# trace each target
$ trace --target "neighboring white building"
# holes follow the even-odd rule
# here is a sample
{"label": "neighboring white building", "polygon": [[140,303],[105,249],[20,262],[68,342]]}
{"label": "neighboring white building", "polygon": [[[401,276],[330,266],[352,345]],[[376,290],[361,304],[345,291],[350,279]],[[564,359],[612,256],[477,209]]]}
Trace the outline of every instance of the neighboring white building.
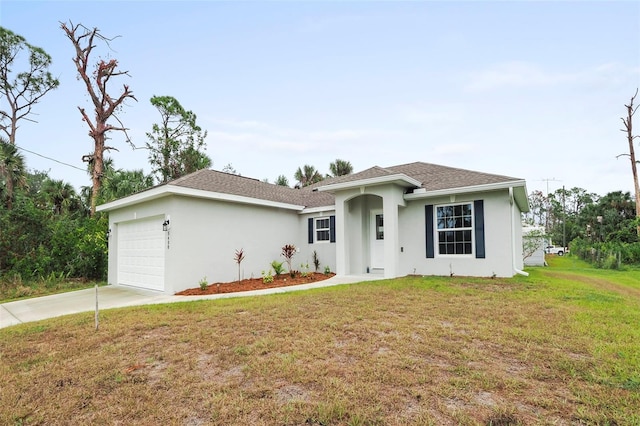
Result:
{"label": "neighboring white building", "polygon": [[211,283],[237,280],[237,266],[233,259],[235,250],[243,248],[246,258],[242,264],[244,278],[259,277],[274,259],[282,262],[281,247],[292,243],[300,250],[293,258],[293,267],[308,263],[313,271],[312,253],[316,251],[323,271],[326,265],[339,275],[381,274],[389,278],[415,274],[426,275],[513,276],[523,268],[521,213],[529,210],[525,180],[520,179],[418,162],[386,168],[374,167],[362,172],[330,179],[299,189],[279,186],[244,177],[211,170],[202,170],[148,190],[99,206],[98,211],[108,212],[110,229],[108,283],[158,290],[170,294],[193,287],[205,276]]}
{"label": "neighboring white building", "polygon": [[545,251],[544,249],[546,245],[547,241],[545,234],[544,227],[540,226],[523,226],[522,230],[523,234],[523,257],[525,266],[546,266]]}

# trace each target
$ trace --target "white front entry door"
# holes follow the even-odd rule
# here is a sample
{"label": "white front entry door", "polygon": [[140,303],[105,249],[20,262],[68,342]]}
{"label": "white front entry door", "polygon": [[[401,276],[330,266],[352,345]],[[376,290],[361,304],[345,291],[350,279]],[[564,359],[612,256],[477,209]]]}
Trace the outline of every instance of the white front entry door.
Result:
{"label": "white front entry door", "polygon": [[370,230],[370,243],[371,265],[371,269],[376,269],[380,270],[384,269],[384,225],[383,210],[371,210]]}

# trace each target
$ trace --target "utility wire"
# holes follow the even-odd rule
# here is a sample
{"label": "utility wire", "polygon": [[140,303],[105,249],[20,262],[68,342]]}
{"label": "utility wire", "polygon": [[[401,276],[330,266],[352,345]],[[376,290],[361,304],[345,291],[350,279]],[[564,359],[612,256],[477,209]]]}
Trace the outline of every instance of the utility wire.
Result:
{"label": "utility wire", "polygon": [[38,156],[58,163],[78,170],[82,171],[86,173],[87,171],[88,170],[66,163],[55,159],[26,149],[21,147],[16,144],[15,146],[19,149]]}

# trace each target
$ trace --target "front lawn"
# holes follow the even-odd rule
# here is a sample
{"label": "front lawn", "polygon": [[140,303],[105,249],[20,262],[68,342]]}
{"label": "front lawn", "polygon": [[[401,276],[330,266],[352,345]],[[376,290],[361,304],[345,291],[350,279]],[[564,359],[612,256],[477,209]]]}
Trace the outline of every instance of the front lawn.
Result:
{"label": "front lawn", "polygon": [[640,425],[640,276],[636,271],[600,271],[567,256],[553,260],[548,268],[529,268],[530,276],[499,279],[412,277],[268,296],[129,308],[102,312],[100,330],[93,332],[93,314],[87,313],[0,329],[0,424],[105,424],[370,425],[412,424],[419,425],[595,424]]}

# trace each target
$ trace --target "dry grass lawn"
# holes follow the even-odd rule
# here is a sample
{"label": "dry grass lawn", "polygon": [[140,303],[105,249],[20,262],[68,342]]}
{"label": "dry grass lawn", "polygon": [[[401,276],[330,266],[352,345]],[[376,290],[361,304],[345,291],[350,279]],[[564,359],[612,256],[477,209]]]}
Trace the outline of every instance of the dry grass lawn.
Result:
{"label": "dry grass lawn", "polygon": [[640,280],[638,271],[597,271],[567,257],[548,268],[530,269],[532,276],[498,279],[413,277],[263,297],[186,303],[103,311],[100,330],[94,333],[91,313],[0,329],[0,424],[299,425],[532,425],[640,425]]}

